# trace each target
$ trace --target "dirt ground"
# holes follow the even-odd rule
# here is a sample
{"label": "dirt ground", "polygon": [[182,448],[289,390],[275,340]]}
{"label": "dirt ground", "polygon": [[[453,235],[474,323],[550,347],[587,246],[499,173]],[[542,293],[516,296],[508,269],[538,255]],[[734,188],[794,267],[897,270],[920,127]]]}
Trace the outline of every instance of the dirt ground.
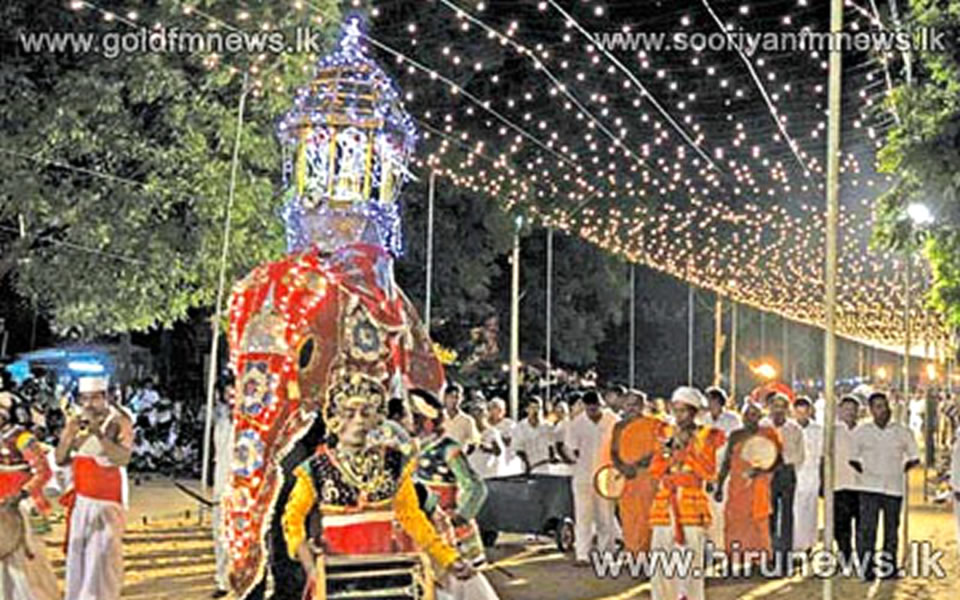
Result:
{"label": "dirt ground", "polygon": [[[209,597],[213,590],[214,557],[208,514],[203,524],[198,521],[198,504],[166,481],[155,480],[131,487],[131,506],[125,538],[125,578],[124,599],[153,600],[196,600]],[[634,580],[625,574],[619,579],[596,579],[591,568],[572,568],[569,556],[561,555],[549,539],[529,540],[524,535],[506,535],[488,554],[496,567],[487,576],[504,600],[611,600],[644,599],[650,597],[649,582]],[[854,580],[834,579],[834,599],[849,600],[864,598],[882,600],[954,600],[960,597],[960,562],[957,557],[956,530],[951,506],[923,504],[918,481],[914,484],[910,528],[912,540],[929,540],[935,549],[944,551],[943,565],[948,575],[945,579],[904,579],[899,581],[867,584]],[[800,578],[773,580],[756,578],[743,580],[708,580],[707,597],[711,600],[774,598],[778,600],[810,600],[823,597],[822,580]],[[45,536],[48,553],[61,580],[64,574],[64,561],[60,546],[63,528],[61,523]]]}

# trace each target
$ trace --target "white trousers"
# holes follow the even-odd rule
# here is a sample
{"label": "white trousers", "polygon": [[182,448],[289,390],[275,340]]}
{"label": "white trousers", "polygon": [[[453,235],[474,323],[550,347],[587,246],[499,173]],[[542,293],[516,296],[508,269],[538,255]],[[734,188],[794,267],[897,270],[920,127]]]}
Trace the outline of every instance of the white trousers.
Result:
{"label": "white trousers", "polygon": [[575,519],[575,556],[578,561],[588,561],[593,535],[597,535],[597,548],[601,551],[613,551],[618,528],[615,517],[613,502],[600,497],[596,492],[592,482],[581,482],[573,481],[573,488]]}
{"label": "white trousers", "polygon": [[[21,502],[20,512],[26,526],[25,547],[20,547],[9,556],[0,561],[0,600],[57,600],[59,596],[56,577],[46,556],[43,542],[34,538],[30,528],[28,514]],[[4,536],[12,532],[3,532]]]}
{"label": "white trousers", "polygon": [[95,500],[78,495],[71,517],[67,559],[65,600],[119,600],[123,581],[122,538],[125,526],[125,517],[123,507],[117,503]]}
{"label": "white trousers", "polygon": [[460,580],[450,574],[444,579],[444,589],[438,589],[436,595],[438,600],[499,600],[499,597],[493,587],[482,573],[477,573],[476,575],[467,580]]}
{"label": "white trousers", "polygon": [[670,578],[659,568],[651,576],[651,592],[652,600],[705,600],[705,585],[703,573],[705,567],[704,556],[704,549],[706,538],[705,530],[698,526],[683,526],[685,544],[681,546],[674,540],[674,529],[672,525],[666,526],[657,525],[652,528],[651,552],[665,553],[670,552],[692,552],[692,560],[688,563],[686,559],[672,559],[666,556],[659,559],[664,564],[683,566],[690,565],[691,569],[698,569],[700,577],[694,577],[692,572],[680,573],[675,571]]}
{"label": "white trousers", "polygon": [[960,501],[954,499],[954,509],[955,517],[957,532],[956,531],[957,538],[958,550],[958,554],[960,554]]}
{"label": "white trousers", "polygon": [[228,569],[229,554],[228,553],[228,544],[222,522],[222,507],[220,502],[216,500],[212,513],[212,520],[214,544],[215,562],[215,582],[218,590],[229,590]]}
{"label": "white trousers", "polygon": [[811,481],[799,476],[794,498],[793,550],[805,551],[816,545],[818,528],[818,499],[819,485],[817,481]]}

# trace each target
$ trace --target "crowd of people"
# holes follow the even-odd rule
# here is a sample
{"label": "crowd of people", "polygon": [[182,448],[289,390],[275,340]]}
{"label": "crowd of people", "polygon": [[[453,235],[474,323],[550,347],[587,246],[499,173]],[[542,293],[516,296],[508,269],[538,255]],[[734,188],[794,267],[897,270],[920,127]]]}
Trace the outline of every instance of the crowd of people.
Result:
{"label": "crowd of people", "polygon": [[[551,473],[569,476],[575,511],[574,566],[590,566],[593,551],[688,552],[699,562],[711,561],[710,547],[741,571],[756,567],[766,576],[788,576],[797,558],[817,546],[823,488],[822,449],[825,423],[816,416],[816,401],[783,388],[753,395],[734,408],[721,388],[678,387],[668,401],[650,400],[643,392],[619,386],[567,389],[548,402],[534,393],[523,399],[522,418],[510,419],[505,401],[449,382],[439,398],[421,389],[383,403],[383,419],[354,418],[374,396],[363,396],[361,382],[350,382],[341,404],[333,402],[322,420],[330,427],[293,468],[289,488],[276,508],[279,527],[271,556],[275,593],[290,585],[298,594],[317,577],[307,518],[323,492],[322,514],[333,501],[358,497],[343,468],[369,451],[372,438],[398,456],[384,460],[392,475],[379,479],[384,490],[363,488],[366,495],[395,495],[390,519],[408,531],[411,548],[421,548],[443,567],[442,589],[454,598],[497,598],[479,569],[486,561],[475,519],[487,496],[486,479],[519,474]],[[103,377],[81,377],[51,455],[28,402],[11,393],[0,393],[0,494],[2,511],[51,510],[45,491],[57,470],[69,467],[60,502],[68,511],[66,598],[118,598],[122,581],[122,536],[127,495],[126,468],[135,462],[139,430],[186,419],[158,417],[167,409],[152,385],[144,386],[125,408],[112,396]],[[835,424],[834,522],[837,554],[865,580],[896,577],[901,508],[905,492],[904,473],[921,464],[915,432],[895,417],[887,393],[870,390],[841,395]],[[44,556],[29,552],[30,539],[0,561],[4,581],[13,597],[56,598],[56,581]],[[224,492],[232,458],[230,384],[217,404],[215,489],[218,503]],[[703,576],[657,573],[651,578],[654,599],[704,598]],[[960,538],[960,445],[956,441],[959,411],[951,399],[945,399],[941,413],[953,440],[952,483]],[[227,595],[226,536],[216,530],[218,596]],[[345,552],[361,538],[342,537]],[[325,527],[336,527],[337,518],[330,517]],[[876,535],[884,531],[878,551]]]}
{"label": "crowd of people", "polygon": [[[155,474],[170,477],[197,478],[200,474],[204,404],[199,401],[175,400],[150,377],[132,384],[124,390],[112,385],[108,391],[108,397],[115,406],[126,411],[135,423],[135,437],[130,472],[139,474],[137,479]],[[8,380],[2,389],[23,399],[21,411],[18,421],[32,433],[38,441],[51,450],[57,445],[66,420],[65,407],[75,403],[79,378],[75,376],[56,377],[37,374],[18,384]]]}
{"label": "crowd of people", "polygon": [[[490,478],[525,473],[549,472],[570,474],[575,508],[575,565],[589,565],[590,549],[642,552],[680,547],[700,552],[708,539],[733,568],[778,577],[790,574],[797,560],[812,551],[820,540],[823,486],[823,439],[824,433],[823,400],[795,394],[788,388],[754,394],[733,408],[723,389],[678,388],[669,402],[648,399],[644,393],[619,387],[568,391],[547,405],[537,394],[524,399],[521,421],[509,419],[503,398],[465,393],[455,383],[446,393],[447,433],[467,449],[470,464],[479,477]],[[868,580],[897,577],[898,535],[906,472],[921,464],[917,440],[923,431],[886,392],[862,388],[840,396],[835,424],[835,534],[838,556],[847,572]],[[936,400],[937,417],[930,426],[946,441],[953,475],[948,477],[956,505],[960,508],[960,446],[957,442],[957,407],[949,395]],[[659,580],[653,582],[654,598],[703,598],[702,581]],[[615,500],[604,494],[597,482],[610,471],[622,482]],[[876,547],[877,531],[884,531],[879,551]]]}

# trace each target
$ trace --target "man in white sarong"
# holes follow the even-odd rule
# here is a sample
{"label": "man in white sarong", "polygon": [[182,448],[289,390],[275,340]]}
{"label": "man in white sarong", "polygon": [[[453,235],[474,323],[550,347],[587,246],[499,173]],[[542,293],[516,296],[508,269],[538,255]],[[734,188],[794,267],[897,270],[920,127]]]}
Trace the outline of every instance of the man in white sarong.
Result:
{"label": "man in white sarong", "polygon": [[604,448],[608,448],[614,426],[618,420],[614,414],[604,409],[600,395],[596,390],[590,390],[583,395],[584,412],[573,419],[566,433],[563,450],[569,462],[573,463],[572,487],[575,513],[575,566],[588,566],[591,542],[595,533],[597,540],[597,546],[599,551],[613,551],[618,532],[613,501],[600,497],[594,486],[594,477]]}
{"label": "man in white sarong", "polygon": [[213,488],[213,526],[215,565],[215,578],[216,588],[211,597],[220,598],[227,596],[230,588],[228,577],[228,552],[226,535],[222,523],[221,501],[228,487],[232,464],[233,448],[233,428],[231,410],[232,410],[233,382],[229,381],[224,387],[217,405],[214,432],[215,464]]}
{"label": "man in white sarong", "polygon": [[0,514],[3,518],[0,543],[0,600],[56,600],[59,596],[56,578],[46,556],[43,542],[34,540],[29,522],[29,503],[44,515],[49,511],[49,505],[43,496],[43,489],[52,475],[41,445],[17,418],[19,400],[15,395],[0,391]]}
{"label": "man in white sarong", "polygon": [[116,600],[120,598],[123,580],[122,539],[125,526],[125,511],[127,494],[126,465],[130,462],[133,440],[133,424],[126,415],[109,404],[107,396],[107,380],[102,377],[83,377],[79,380],[78,403],[82,412],[68,417],[56,451],[58,465],[72,464],[74,487],[72,505],[68,504],[68,536],[65,599],[70,600]]}
{"label": "man in white sarong", "polygon": [[810,551],[817,541],[818,527],[818,501],[820,490],[820,476],[823,439],[823,428],[813,420],[813,403],[808,397],[800,396],[794,401],[794,416],[803,433],[804,447],[804,461],[797,470],[797,482],[794,503],[794,528],[793,549],[799,551]]}

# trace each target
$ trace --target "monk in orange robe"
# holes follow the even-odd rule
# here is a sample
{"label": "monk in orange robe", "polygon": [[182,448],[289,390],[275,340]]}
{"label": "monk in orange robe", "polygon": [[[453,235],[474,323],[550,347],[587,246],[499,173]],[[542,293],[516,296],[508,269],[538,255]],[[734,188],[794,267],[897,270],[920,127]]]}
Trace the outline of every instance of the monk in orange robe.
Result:
{"label": "monk in orange robe", "polygon": [[761,555],[743,556],[742,552],[751,551],[765,552],[762,556],[770,559],[771,543],[769,527],[769,517],[771,510],[771,497],[770,488],[773,468],[759,471],[741,457],[741,449],[744,442],[757,435],[765,436],[776,444],[778,453],[777,464],[782,460],[782,442],[776,429],[759,425],[764,410],[758,404],[749,403],[743,415],[744,426],[730,434],[724,459],[718,478],[718,484],[713,496],[718,502],[722,501],[725,480],[729,477],[729,484],[727,489],[728,499],[725,506],[725,527],[724,534],[728,553],[733,556],[735,551],[748,562],[760,561]]}
{"label": "monk in orange robe", "polygon": [[618,502],[625,549],[631,552],[646,552],[650,550],[652,531],[650,523],[650,511],[658,483],[649,475],[648,468],[660,439],[669,437],[667,424],[656,418],[643,415],[643,408],[647,398],[641,391],[631,390],[627,393],[624,408],[624,420],[618,422],[613,431],[610,449],[611,461],[615,468],[626,477],[626,481],[623,493]]}

